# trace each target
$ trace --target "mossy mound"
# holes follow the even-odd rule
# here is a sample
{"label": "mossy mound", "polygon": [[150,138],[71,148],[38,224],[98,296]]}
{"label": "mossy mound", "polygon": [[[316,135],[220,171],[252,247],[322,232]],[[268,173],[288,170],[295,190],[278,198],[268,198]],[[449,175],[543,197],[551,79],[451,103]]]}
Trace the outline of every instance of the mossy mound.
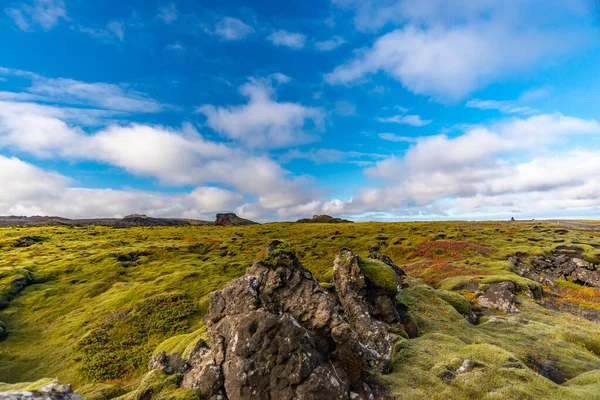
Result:
{"label": "mossy mound", "polygon": [[163,351],[167,354],[173,354],[177,353],[184,359],[186,359],[200,339],[207,341],[206,330],[205,326],[191,333],[174,336],[164,341],[156,347],[152,354],[153,356]]}
{"label": "mossy mound", "polygon": [[146,366],[150,355],[157,341],[184,332],[188,327],[188,318],[196,313],[196,306],[191,300],[178,293],[172,293],[155,296],[138,302],[131,308],[114,313],[82,338],[76,347],[80,356],[79,369],[86,377],[96,380],[119,379],[135,374]]}
{"label": "mossy mound", "polygon": [[178,386],[182,377],[181,375],[167,375],[163,372],[158,370],[152,370],[146,374],[138,385],[136,390],[116,398],[120,400],[144,400],[148,399],[157,400],[200,400],[200,396],[196,390],[179,388]]}
{"label": "mossy mound", "polygon": [[378,260],[366,258],[360,258],[359,265],[366,279],[374,286],[394,294],[398,292],[398,285],[397,276],[393,269],[388,265]]}
{"label": "mossy mound", "polygon": [[440,297],[454,308],[458,312],[463,315],[467,315],[471,312],[472,308],[471,302],[464,297],[457,293],[449,291],[443,290],[438,290],[437,293]]}
{"label": "mossy mound", "polygon": [[80,395],[86,400],[107,400],[116,398],[123,395],[127,393],[128,391],[122,387],[115,385],[106,384],[100,383],[87,385],[77,389],[76,393]]}
{"label": "mossy mound", "polygon": [[4,383],[0,382],[0,392],[13,392],[34,391],[39,389],[39,388],[55,382],[56,382],[56,379],[48,378],[44,378],[34,382],[23,382],[14,384]]}

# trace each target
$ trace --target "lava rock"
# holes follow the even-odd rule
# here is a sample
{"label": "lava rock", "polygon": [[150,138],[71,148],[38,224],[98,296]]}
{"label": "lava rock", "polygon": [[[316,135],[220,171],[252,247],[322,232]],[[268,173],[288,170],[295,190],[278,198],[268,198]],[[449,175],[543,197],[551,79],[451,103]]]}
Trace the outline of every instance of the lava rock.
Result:
{"label": "lava rock", "polygon": [[513,313],[520,312],[515,303],[516,299],[516,285],[510,281],[506,281],[500,283],[490,284],[488,288],[483,295],[479,297],[479,303],[482,307],[498,309],[508,313]]}

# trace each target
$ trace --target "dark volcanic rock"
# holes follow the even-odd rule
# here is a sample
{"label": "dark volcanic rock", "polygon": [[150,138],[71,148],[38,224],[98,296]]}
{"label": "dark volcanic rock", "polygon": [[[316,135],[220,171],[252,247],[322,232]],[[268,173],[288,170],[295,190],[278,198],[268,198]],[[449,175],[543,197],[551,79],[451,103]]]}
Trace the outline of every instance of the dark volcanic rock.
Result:
{"label": "dark volcanic rock", "polygon": [[500,283],[490,284],[488,288],[483,295],[479,297],[479,303],[482,307],[499,309],[508,313],[520,312],[515,303],[516,299],[516,285],[510,281],[506,281]]}
{"label": "dark volcanic rock", "polygon": [[312,219],[304,218],[297,221],[295,222],[299,223],[353,223],[353,221],[332,217],[328,215],[313,215]]}
{"label": "dark volcanic rock", "polygon": [[572,281],[578,284],[600,288],[600,271],[597,266],[580,258],[581,257],[582,249],[572,246],[560,246],[555,249],[552,255],[548,257],[536,256],[532,257],[529,265],[522,261],[524,257],[520,255],[511,256],[509,259],[512,263],[516,272],[520,275],[552,287],[556,279],[563,279]]}
{"label": "dark volcanic rock", "polygon": [[[371,315],[379,306],[370,302],[368,294],[370,290],[359,264],[359,257],[344,249],[336,259],[334,268],[337,297],[322,288],[285,243],[274,241],[268,245],[266,258],[247,269],[244,276],[234,280],[222,290],[211,293],[210,304],[206,319],[210,341],[210,348],[201,340],[182,365],[179,357],[162,353],[151,359],[150,368],[185,373],[181,386],[198,390],[201,398],[254,399],[359,399],[390,398],[371,383],[370,375],[373,370],[386,372],[390,361],[395,335],[390,332],[390,326]],[[400,324],[400,306],[393,316],[385,315],[391,322]]]}
{"label": "dark volcanic rock", "polygon": [[218,226],[241,226],[257,224],[257,223],[249,220],[238,217],[235,213],[220,213],[216,215],[216,219],[214,224]]}
{"label": "dark volcanic rock", "polygon": [[345,315],[352,330],[365,348],[367,358],[371,364],[385,371],[389,366],[393,344],[397,337],[389,332],[389,328],[387,324],[372,317],[369,311],[371,307],[367,300],[367,283],[359,263],[359,257],[355,255],[349,250],[341,250],[334,262],[334,281],[336,288],[336,292],[345,311]]}

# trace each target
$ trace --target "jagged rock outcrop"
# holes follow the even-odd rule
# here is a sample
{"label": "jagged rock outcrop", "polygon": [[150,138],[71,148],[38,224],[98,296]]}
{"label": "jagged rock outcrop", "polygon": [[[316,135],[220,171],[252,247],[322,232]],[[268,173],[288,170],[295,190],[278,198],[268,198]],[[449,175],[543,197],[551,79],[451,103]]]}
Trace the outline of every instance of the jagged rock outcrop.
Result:
{"label": "jagged rock outcrop", "polygon": [[524,255],[520,254],[516,254],[509,259],[513,264],[515,271],[520,275],[539,282],[545,285],[553,286],[556,279],[563,279],[572,281],[578,284],[600,288],[600,270],[597,266],[578,257],[577,252],[566,253],[556,249],[550,257],[533,256],[529,265],[524,262]]}
{"label": "jagged rock outcrop", "polygon": [[516,299],[517,287],[514,282],[506,281],[505,282],[490,284],[483,294],[478,299],[480,306],[487,308],[493,308],[501,310],[507,313],[516,313],[520,311],[516,305]]}
{"label": "jagged rock outcrop", "polygon": [[214,225],[221,226],[238,226],[253,225],[258,223],[249,220],[238,217],[235,213],[217,213]]}
{"label": "jagged rock outcrop", "polygon": [[57,382],[42,386],[36,390],[15,392],[0,392],[0,400],[84,400],[82,397],[74,393],[71,385],[63,385]]}
{"label": "jagged rock outcrop", "polygon": [[[273,241],[268,245],[266,258],[248,269],[243,277],[234,280],[222,290],[211,293],[210,304],[206,318],[210,347],[202,339],[190,353],[184,364],[178,354],[172,355],[160,353],[151,360],[149,368],[185,374],[180,386],[198,390],[201,398],[254,399],[371,399],[388,397],[371,381],[371,371],[387,372],[394,342],[397,337],[391,330],[401,329],[405,310],[392,299],[396,293],[389,286],[380,290],[365,275],[360,258],[348,250],[342,250],[334,261],[334,279],[336,295],[324,290],[298,260],[288,245],[279,241]],[[402,274],[380,261],[371,261],[392,275],[396,290],[400,289]]]}
{"label": "jagged rock outcrop", "polygon": [[353,223],[353,221],[348,220],[335,217],[332,217],[328,215],[313,215],[313,217],[309,219],[310,218],[304,218],[297,221],[295,222],[300,223]]}

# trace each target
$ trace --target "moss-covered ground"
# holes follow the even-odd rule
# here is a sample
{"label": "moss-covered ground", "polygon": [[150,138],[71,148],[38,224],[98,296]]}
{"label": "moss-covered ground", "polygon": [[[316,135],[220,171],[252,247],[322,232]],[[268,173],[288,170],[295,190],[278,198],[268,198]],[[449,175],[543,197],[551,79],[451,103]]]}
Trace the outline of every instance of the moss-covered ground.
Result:
{"label": "moss-covered ground", "polygon": [[[9,334],[0,344],[0,376],[0,392],[16,382],[33,382],[48,377],[72,384],[88,398],[111,398],[122,392],[111,385],[119,385],[130,391],[127,398],[142,398],[146,387],[166,398],[194,398],[192,393],[174,390],[176,377],[145,375],[149,355],[162,349],[186,352],[204,333],[203,317],[208,305],[208,294],[244,273],[245,269],[265,255],[265,245],[272,239],[285,239],[318,281],[328,285],[332,279],[332,263],[339,249],[347,247],[364,258],[375,248],[406,269],[409,286],[398,294],[419,326],[420,337],[398,341],[391,373],[380,378],[399,399],[468,398],[479,399],[600,398],[600,326],[577,315],[545,309],[525,294],[541,289],[540,285],[512,273],[508,256],[520,251],[530,256],[547,254],[559,246],[576,246],[586,260],[600,263],[600,234],[533,222],[524,223],[476,222],[316,224],[277,223],[242,227],[142,227],[121,229],[101,226],[0,228],[0,320]],[[462,315],[478,307],[474,292],[490,283],[512,279],[519,287],[520,314],[486,316],[479,325],[470,325]],[[599,291],[565,281],[558,284],[552,300],[590,309],[600,309]],[[444,380],[445,372],[456,370],[465,357],[481,363],[473,372]],[[552,364],[563,382],[556,383],[536,373]]]}

